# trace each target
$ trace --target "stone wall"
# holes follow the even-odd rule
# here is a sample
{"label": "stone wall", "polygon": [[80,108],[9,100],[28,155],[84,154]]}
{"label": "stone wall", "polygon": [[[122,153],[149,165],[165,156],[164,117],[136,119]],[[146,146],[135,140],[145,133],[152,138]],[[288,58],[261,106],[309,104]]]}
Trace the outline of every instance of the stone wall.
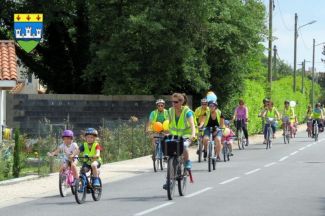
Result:
{"label": "stone wall", "polygon": [[[60,124],[68,122],[77,131],[89,127],[93,127],[97,128],[102,124],[103,120],[117,120],[119,119],[126,120],[130,119],[130,116],[135,116],[143,120],[147,119],[149,114],[155,107],[155,96],[131,96],[127,95],[119,96],[89,95],[69,95],[47,94],[42,95],[30,94],[7,94],[7,127],[18,127],[25,133],[33,135],[37,135],[39,132],[39,122],[44,120],[45,117],[52,124]],[[189,97],[189,103],[191,106],[192,102],[191,97]],[[168,96],[163,96],[167,100],[171,98]],[[168,102],[166,107],[170,107],[170,102]]]}

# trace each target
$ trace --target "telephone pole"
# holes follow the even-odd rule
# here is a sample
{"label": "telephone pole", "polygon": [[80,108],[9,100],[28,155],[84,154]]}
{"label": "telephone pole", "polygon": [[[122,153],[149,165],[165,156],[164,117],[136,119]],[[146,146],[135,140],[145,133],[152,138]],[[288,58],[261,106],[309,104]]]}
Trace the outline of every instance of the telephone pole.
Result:
{"label": "telephone pole", "polygon": [[277,72],[276,68],[277,60],[277,48],[275,44],[273,48],[274,53],[273,58],[274,62],[273,69],[273,76],[275,80],[276,78],[277,73],[276,75]]}
{"label": "telephone pole", "polygon": [[273,0],[269,0],[269,36],[268,41],[269,39],[268,54],[268,73],[269,91],[269,97],[271,97],[272,87],[272,22],[273,4]]}
{"label": "telephone pole", "polygon": [[296,12],[295,14],[295,21],[294,36],[294,66],[293,73],[294,71],[293,77],[294,75],[293,80],[293,90],[295,93],[296,89],[296,59],[297,55],[296,57],[297,49],[297,36],[298,38],[297,31],[297,25],[298,17]]}
{"label": "telephone pole", "polygon": [[305,69],[305,65],[306,61],[304,58],[304,61],[302,63],[302,86],[301,91],[304,95],[304,83]]}

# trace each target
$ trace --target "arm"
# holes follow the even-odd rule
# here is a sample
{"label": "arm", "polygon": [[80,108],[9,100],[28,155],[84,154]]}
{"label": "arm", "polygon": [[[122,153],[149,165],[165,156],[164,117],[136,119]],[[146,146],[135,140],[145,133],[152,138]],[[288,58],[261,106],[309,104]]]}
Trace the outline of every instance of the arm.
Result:
{"label": "arm", "polygon": [[52,156],[58,155],[58,154],[60,150],[60,149],[58,146],[54,151],[50,152],[48,152],[48,156],[54,157]]}
{"label": "arm", "polygon": [[245,106],[246,110],[246,121],[248,121],[249,117],[249,113],[248,108],[249,107]]}
{"label": "arm", "polygon": [[191,138],[193,139],[195,137],[196,131],[194,121],[193,115],[189,117],[188,120],[190,124],[191,130]]}

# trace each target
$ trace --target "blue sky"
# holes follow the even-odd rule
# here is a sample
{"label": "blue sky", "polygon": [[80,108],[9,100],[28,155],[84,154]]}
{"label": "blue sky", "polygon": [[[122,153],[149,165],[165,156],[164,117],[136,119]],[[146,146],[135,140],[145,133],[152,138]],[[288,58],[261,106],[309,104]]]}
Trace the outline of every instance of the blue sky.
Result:
{"label": "blue sky", "polygon": [[[273,34],[278,40],[273,41],[273,45],[276,45],[278,50],[278,54],[280,58],[293,67],[294,55],[294,14],[298,13],[298,26],[301,26],[311,21],[316,20],[316,23],[302,27],[298,33],[299,35],[297,41],[297,68],[302,67],[299,65],[305,59],[310,62],[306,62],[306,68],[312,67],[312,54],[313,38],[315,38],[317,44],[325,42],[325,15],[324,11],[325,7],[325,0],[274,0],[275,5],[275,9],[273,12]],[[321,58],[325,59],[325,56],[321,54],[323,45],[315,46],[315,65],[316,71],[325,72],[325,64],[321,62]],[[266,6],[267,14],[268,12],[269,0],[262,0]],[[265,46],[268,47],[267,42],[264,42]],[[268,17],[267,19],[267,27],[268,25]]]}

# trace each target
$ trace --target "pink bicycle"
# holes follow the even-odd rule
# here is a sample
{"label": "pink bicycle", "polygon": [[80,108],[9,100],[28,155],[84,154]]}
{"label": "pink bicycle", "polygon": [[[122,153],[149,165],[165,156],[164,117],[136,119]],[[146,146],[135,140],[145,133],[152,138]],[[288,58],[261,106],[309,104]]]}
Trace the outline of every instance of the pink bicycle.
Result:
{"label": "pink bicycle", "polygon": [[60,172],[59,177],[59,187],[60,195],[63,197],[65,197],[68,193],[69,188],[71,188],[71,191],[74,196],[75,192],[75,191],[73,183],[74,181],[74,177],[72,173],[72,171],[69,166],[68,168],[64,169],[63,172]]}

